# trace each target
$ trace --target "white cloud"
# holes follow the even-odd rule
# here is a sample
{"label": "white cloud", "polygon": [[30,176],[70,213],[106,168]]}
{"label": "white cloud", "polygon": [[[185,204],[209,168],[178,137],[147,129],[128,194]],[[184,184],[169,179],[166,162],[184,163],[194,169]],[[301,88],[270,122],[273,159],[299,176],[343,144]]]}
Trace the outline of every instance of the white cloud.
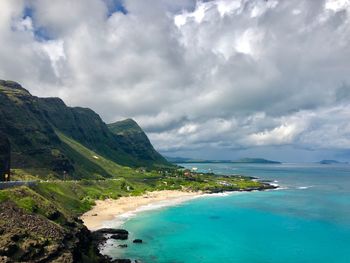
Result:
{"label": "white cloud", "polygon": [[261,146],[262,145],[286,144],[292,143],[294,138],[301,132],[301,127],[298,127],[298,124],[294,123],[290,124],[283,124],[271,130],[255,133],[248,136],[248,143]]}
{"label": "white cloud", "polygon": [[[345,0],[307,1],[216,0],[212,1],[123,0],[127,15],[120,12],[110,13],[114,0],[79,0],[75,1],[15,0],[0,2],[0,78],[17,80],[36,95],[45,96],[60,96],[70,105],[79,105],[93,108],[108,122],[132,116],[149,132],[152,140],[158,149],[169,151],[196,149],[198,153],[215,149],[242,149],[259,146],[281,146],[286,145],[311,149],[344,149],[349,146],[347,119],[350,99],[350,61],[350,33],[349,2]],[[25,7],[32,9],[32,16],[25,16]],[[41,29],[50,39],[40,36]],[[330,112],[336,112],[337,122]]]}
{"label": "white cloud", "polygon": [[350,1],[348,0],[327,0],[325,4],[325,8],[334,11],[338,11],[342,9],[349,8],[350,6]]}

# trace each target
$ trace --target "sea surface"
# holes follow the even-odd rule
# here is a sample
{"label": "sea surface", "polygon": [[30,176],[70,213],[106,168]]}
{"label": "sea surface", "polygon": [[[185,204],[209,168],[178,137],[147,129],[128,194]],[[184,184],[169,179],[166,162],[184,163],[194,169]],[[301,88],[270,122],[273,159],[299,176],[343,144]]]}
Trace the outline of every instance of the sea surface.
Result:
{"label": "sea surface", "polygon": [[[179,204],[159,209],[141,212],[125,221],[123,227],[131,232],[127,248],[118,248],[116,245],[124,242],[111,241],[104,251],[113,257],[137,259],[141,262],[212,263],[216,262],[253,263],[350,263],[350,165],[292,164],[216,164],[179,164],[186,167],[197,167],[199,172],[214,172],[220,174],[242,174],[271,180],[280,185],[281,189],[261,192],[233,193],[201,197]],[[144,239],[144,244],[134,244],[130,241],[134,238]]]}

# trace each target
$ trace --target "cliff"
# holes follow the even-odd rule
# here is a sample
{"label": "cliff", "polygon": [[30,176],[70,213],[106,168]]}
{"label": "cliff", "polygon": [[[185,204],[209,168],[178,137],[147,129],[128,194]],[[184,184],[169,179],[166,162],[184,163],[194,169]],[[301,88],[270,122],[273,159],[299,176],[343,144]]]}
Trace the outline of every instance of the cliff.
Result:
{"label": "cliff", "polygon": [[[101,169],[78,153],[63,141],[57,134],[60,133],[109,160],[123,166],[136,167],[144,166],[151,167],[162,165],[170,165],[160,154],[156,152],[143,131],[131,138],[112,133],[100,116],[90,109],[78,107],[68,107],[60,98],[41,98],[33,96],[16,82],[0,80],[0,132],[7,136],[12,146],[12,167],[26,169],[37,168],[44,169],[50,173],[62,176],[65,173],[79,177],[86,177],[97,176],[110,177],[111,175],[101,173]],[[86,165],[76,165],[85,161]]]}

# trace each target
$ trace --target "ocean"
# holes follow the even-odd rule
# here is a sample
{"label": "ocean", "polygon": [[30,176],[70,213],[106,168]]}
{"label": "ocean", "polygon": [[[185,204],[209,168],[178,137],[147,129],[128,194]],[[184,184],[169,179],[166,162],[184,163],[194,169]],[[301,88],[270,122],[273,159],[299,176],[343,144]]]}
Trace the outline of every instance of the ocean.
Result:
{"label": "ocean", "polygon": [[[280,189],[262,192],[248,192],[221,194],[201,197],[172,206],[141,212],[125,221],[122,227],[131,232],[127,248],[118,248],[119,241],[110,241],[104,251],[112,257],[136,259],[140,262],[153,263],[211,263],[215,262],[254,263],[350,263],[350,165],[340,164],[333,165],[309,164],[234,164],[204,163],[202,164],[179,164],[186,167],[197,167],[199,172],[214,172],[220,174],[241,174],[271,180],[280,185]],[[144,244],[134,244],[130,242],[135,238],[143,238]]]}

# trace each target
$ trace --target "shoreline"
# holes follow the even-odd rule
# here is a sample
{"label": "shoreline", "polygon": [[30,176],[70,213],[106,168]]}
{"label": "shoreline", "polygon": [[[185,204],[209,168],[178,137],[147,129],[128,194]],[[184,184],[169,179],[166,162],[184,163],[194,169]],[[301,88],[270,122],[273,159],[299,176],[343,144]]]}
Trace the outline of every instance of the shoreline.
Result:
{"label": "shoreline", "polygon": [[126,196],[115,199],[96,200],[94,207],[79,217],[90,231],[95,231],[104,228],[108,228],[110,227],[115,228],[119,227],[129,218],[140,212],[153,210],[178,204],[200,197],[220,195],[256,191],[274,190],[281,189],[279,185],[270,183],[271,188],[263,189],[258,189],[239,191],[210,192],[196,191],[196,192],[177,190],[164,190],[147,192],[139,196]]}
{"label": "shoreline", "polygon": [[153,210],[153,209],[177,204],[205,195],[205,193],[200,191],[196,192],[189,192],[177,190],[164,190],[160,191],[145,192],[145,194],[138,196],[133,196],[121,197],[117,199],[113,199],[97,200],[95,206],[90,210],[83,214],[80,218],[84,223],[85,226],[91,231],[95,231],[104,227],[110,222],[114,224],[114,226],[118,224],[117,218],[121,216],[119,224],[123,223],[122,217],[127,218],[135,213],[147,210]]}

